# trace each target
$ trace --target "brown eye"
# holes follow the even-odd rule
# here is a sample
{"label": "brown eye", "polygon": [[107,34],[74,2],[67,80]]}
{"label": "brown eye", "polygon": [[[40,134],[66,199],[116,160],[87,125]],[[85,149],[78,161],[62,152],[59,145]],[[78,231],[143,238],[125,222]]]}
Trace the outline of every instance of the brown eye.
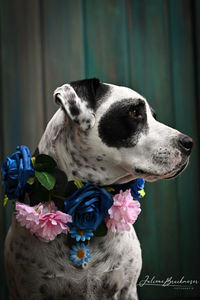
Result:
{"label": "brown eye", "polygon": [[133,111],[129,111],[129,116],[133,118],[136,116],[136,110],[131,110]]}
{"label": "brown eye", "polygon": [[137,108],[130,110],[129,112],[129,116],[132,118],[136,118],[140,117],[140,114],[139,109],[135,109]]}

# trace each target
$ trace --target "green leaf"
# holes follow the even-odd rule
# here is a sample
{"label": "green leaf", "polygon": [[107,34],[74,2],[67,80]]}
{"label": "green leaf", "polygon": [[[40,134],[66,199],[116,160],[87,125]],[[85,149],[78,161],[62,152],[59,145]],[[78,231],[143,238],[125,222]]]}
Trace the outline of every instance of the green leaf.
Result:
{"label": "green leaf", "polygon": [[46,172],[43,172],[35,171],[35,175],[36,177],[43,187],[44,187],[48,190],[52,190],[54,187],[56,181],[55,177],[51,174]]}
{"label": "green leaf", "polygon": [[107,228],[105,222],[103,221],[94,233],[95,236],[100,236],[98,237],[102,236],[105,236],[107,233]]}
{"label": "green leaf", "polygon": [[41,154],[37,156],[35,161],[34,168],[36,171],[51,172],[55,169],[56,165],[56,163],[53,158],[49,156],[44,154]]}

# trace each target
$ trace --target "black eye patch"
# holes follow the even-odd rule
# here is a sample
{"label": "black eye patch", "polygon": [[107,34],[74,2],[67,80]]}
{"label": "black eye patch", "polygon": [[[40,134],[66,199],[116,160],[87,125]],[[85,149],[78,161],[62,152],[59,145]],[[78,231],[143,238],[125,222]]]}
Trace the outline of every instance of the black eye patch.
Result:
{"label": "black eye patch", "polygon": [[147,131],[148,128],[147,123],[146,111],[145,102],[141,99],[125,99],[121,101],[113,104],[112,104],[108,111],[104,114],[100,120],[98,128],[100,138],[107,146],[112,147],[120,148],[121,147],[132,147],[136,145],[140,134]]}

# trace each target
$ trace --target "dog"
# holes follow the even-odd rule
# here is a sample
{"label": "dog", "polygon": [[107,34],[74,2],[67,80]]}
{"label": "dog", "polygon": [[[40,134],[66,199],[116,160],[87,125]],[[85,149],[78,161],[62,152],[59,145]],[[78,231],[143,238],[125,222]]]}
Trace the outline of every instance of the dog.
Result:
{"label": "dog", "polygon": [[[173,178],[182,172],[188,164],[193,144],[193,140],[186,135],[157,121],[155,113],[144,97],[129,88],[100,82],[99,79],[94,78],[71,82],[57,88],[54,93],[54,100],[60,107],[48,124],[38,146],[39,152],[49,155],[54,158],[58,166],[67,176],[69,181],[76,177],[84,182],[88,181],[99,186],[106,186],[114,184],[122,184],[141,177],[150,182],[162,179]],[[141,248],[133,226],[130,231],[115,233],[109,232],[105,237],[93,237],[89,243],[92,255],[87,267],[81,269],[72,264],[68,257],[69,247],[65,234],[61,234],[53,241],[49,243],[43,243],[18,224],[14,213],[12,224],[5,241],[5,262],[8,286],[11,300],[59,300],[63,299],[84,300],[110,299],[133,300],[138,299],[136,285],[142,267]]]}

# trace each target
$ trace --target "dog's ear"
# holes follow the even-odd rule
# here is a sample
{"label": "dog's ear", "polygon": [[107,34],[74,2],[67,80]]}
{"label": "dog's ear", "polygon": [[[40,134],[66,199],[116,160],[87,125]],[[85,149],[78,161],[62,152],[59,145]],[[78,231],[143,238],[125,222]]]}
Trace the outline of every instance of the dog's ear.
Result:
{"label": "dog's ear", "polygon": [[100,83],[99,79],[93,78],[95,79],[88,79],[77,81],[75,81],[57,88],[54,92],[54,96],[55,102],[61,106],[64,109],[68,116],[84,130],[87,130],[93,127],[95,122],[95,116],[94,112],[95,102],[95,96]]}

